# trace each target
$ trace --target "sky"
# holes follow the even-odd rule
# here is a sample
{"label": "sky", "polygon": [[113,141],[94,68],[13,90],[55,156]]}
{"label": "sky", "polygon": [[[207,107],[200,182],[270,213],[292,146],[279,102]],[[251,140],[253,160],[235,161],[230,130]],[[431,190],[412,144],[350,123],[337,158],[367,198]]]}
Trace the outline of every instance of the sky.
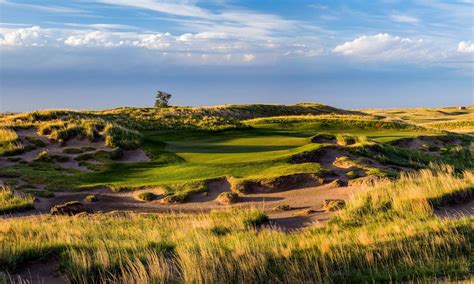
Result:
{"label": "sky", "polygon": [[317,102],[347,109],[454,106],[474,104],[474,0],[373,0],[291,0],[208,0],[79,0],[57,1],[0,0],[0,111],[29,111],[39,109],[101,109],[127,106],[152,107],[156,91],[161,90],[173,94],[171,104],[196,106],[240,103],[291,104],[305,102]]}

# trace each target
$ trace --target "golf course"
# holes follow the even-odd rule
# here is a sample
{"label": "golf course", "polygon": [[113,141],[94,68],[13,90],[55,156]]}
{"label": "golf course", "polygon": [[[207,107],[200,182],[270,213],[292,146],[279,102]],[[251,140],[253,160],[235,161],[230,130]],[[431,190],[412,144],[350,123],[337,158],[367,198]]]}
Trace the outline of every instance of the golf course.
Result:
{"label": "golf course", "polygon": [[99,111],[69,111],[55,110],[1,115],[0,174],[2,185],[0,196],[0,278],[6,281],[24,281],[35,280],[81,283],[182,282],[342,282],[467,280],[472,275],[473,195],[474,189],[473,132],[474,106],[461,111],[453,109],[344,110],[318,104],[292,105],[230,105],[206,107],[124,108]]}

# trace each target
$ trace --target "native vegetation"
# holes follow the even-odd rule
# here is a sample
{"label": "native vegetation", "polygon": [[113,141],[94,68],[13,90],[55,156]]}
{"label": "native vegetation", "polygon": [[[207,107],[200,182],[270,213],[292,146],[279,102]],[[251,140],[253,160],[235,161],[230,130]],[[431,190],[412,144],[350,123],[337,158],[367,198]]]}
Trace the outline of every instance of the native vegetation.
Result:
{"label": "native vegetation", "polygon": [[[0,178],[3,184],[0,194],[0,214],[8,217],[0,221],[0,271],[14,273],[29,263],[52,258],[59,259],[59,271],[73,283],[138,282],[363,282],[457,280],[472,277],[472,217],[456,216],[448,219],[437,217],[441,209],[472,202],[474,190],[473,132],[471,127],[472,106],[462,110],[442,109],[348,111],[318,104],[278,105],[229,105],[213,107],[180,107],[161,104],[154,108],[123,108],[99,111],[71,111],[53,110],[0,116]],[[276,220],[311,220],[316,214],[326,214],[323,223],[302,226],[286,232]],[[308,186],[314,194],[329,194],[329,197],[299,196]],[[31,218],[15,218],[19,212],[37,209]],[[10,276],[0,273],[0,282]],[[293,192],[299,202],[291,203]],[[346,192],[356,188],[354,195]]]}

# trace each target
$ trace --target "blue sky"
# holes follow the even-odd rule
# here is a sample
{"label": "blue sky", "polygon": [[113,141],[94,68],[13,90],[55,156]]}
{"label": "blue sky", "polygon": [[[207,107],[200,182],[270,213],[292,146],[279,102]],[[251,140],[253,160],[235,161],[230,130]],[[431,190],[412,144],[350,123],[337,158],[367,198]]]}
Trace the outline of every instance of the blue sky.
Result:
{"label": "blue sky", "polygon": [[95,109],[123,106],[152,106],[156,89],[164,90],[173,94],[172,103],[182,105],[209,105],[229,103],[283,103],[318,102],[345,108],[442,106],[474,104],[474,2],[470,0],[419,0],[415,1],[395,0],[366,1],[270,0],[253,1],[215,0],[208,1],[112,0],[30,1],[20,0],[0,0],[0,111],[22,111],[50,108]]}

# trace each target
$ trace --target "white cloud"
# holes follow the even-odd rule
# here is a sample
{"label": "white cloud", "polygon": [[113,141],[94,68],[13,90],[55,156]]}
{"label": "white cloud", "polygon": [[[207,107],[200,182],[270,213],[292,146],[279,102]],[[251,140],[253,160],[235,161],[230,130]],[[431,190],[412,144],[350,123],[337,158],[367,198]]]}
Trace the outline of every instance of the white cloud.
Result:
{"label": "white cloud", "polygon": [[366,60],[394,60],[409,59],[422,60],[436,57],[438,54],[433,53],[429,46],[421,39],[417,39],[403,38],[384,33],[381,33],[376,35],[370,36],[363,35],[351,41],[349,41],[337,46],[333,50],[334,53],[350,56]]}
{"label": "white cloud", "polygon": [[393,21],[401,23],[414,24],[415,24],[419,23],[419,19],[415,17],[406,15],[402,15],[394,14],[395,15],[391,15],[390,17]]}
{"label": "white cloud", "polygon": [[253,54],[244,54],[243,57],[243,61],[246,62],[250,62],[254,60],[255,60],[256,56]]}
{"label": "white cloud", "polygon": [[0,33],[0,45],[13,46],[45,46],[51,39],[48,30],[42,29],[38,26],[34,26],[29,28],[22,28],[15,30]]}
{"label": "white cloud", "polygon": [[83,34],[79,35],[69,36],[64,42],[65,45],[74,47],[81,46],[89,46],[89,47],[93,46],[98,47],[114,47],[119,46],[124,44],[125,42],[121,40],[119,41],[116,40],[108,33],[100,31],[94,31]]}
{"label": "white cloud", "polygon": [[463,53],[473,53],[474,51],[474,43],[473,43],[470,41],[460,41],[458,45],[457,51]]}
{"label": "white cloud", "polygon": [[170,47],[171,47],[173,41],[175,41],[175,40],[170,33],[160,33],[158,34],[154,34],[146,36],[141,40],[139,41],[134,41],[133,44],[134,46],[147,48],[150,49],[166,49]]}
{"label": "white cloud", "polygon": [[186,33],[182,35],[177,38],[177,41],[188,42],[190,42],[194,40],[199,40],[220,39],[225,39],[230,37],[227,33],[219,32],[202,32],[194,34],[190,33]]}
{"label": "white cloud", "polygon": [[161,1],[151,0],[96,0],[96,2],[111,5],[140,8],[176,16],[173,20],[180,23],[184,27],[199,35],[203,33],[233,35],[233,37],[258,39],[269,38],[274,32],[291,31],[304,25],[298,21],[288,20],[276,15],[256,12],[244,9],[223,9],[222,11],[214,12],[200,7],[192,3],[196,1],[169,1],[165,0]]}
{"label": "white cloud", "polygon": [[320,56],[324,54],[324,50],[321,48],[317,49],[298,49],[290,51],[285,52],[283,55],[287,56],[300,57],[300,56],[307,57],[315,57]]}

